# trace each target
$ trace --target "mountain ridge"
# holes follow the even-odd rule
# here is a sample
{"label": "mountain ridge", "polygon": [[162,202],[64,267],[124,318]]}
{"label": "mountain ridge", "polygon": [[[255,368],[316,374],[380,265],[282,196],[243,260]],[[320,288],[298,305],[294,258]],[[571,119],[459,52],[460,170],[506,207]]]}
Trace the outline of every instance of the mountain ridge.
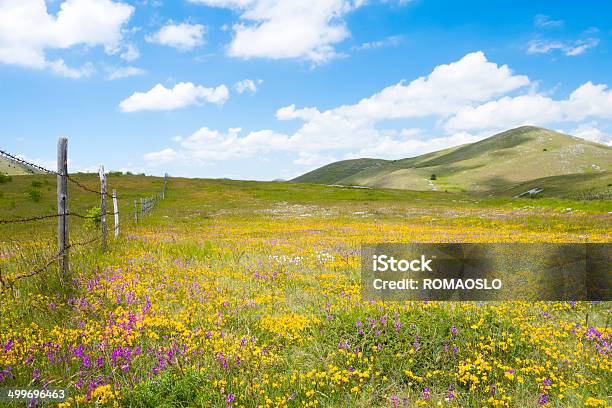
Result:
{"label": "mountain ridge", "polygon": [[[476,142],[448,148],[418,156],[397,160],[371,159],[354,159],[330,163],[296,178],[290,181],[330,184],[355,185],[383,188],[395,188],[413,190],[433,190],[483,192],[493,192],[506,190],[513,186],[532,180],[580,174],[605,173],[612,170],[612,148],[607,146],[550,130],[533,126],[520,126],[494,135]],[[601,181],[602,177],[595,178]]]}

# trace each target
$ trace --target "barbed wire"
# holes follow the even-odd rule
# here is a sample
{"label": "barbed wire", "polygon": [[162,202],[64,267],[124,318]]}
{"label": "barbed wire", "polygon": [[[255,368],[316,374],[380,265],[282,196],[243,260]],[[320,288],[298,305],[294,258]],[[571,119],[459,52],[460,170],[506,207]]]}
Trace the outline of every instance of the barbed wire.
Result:
{"label": "barbed wire", "polygon": [[[95,219],[101,217],[102,214],[98,214],[89,216],[80,214],[78,213],[70,212],[66,214],[70,216],[74,216],[78,218],[87,219]],[[119,212],[107,212],[103,214],[105,215],[108,216],[119,214]]]}
{"label": "barbed wire", "polygon": [[[98,218],[103,214],[89,215],[84,215],[77,213],[73,212],[69,212],[64,214],[55,214],[33,217],[27,218],[5,219],[0,220],[0,224],[6,224],[23,223],[58,217],[66,215],[67,216],[74,216],[78,218],[85,219],[94,219]],[[113,216],[119,214],[119,212],[107,212],[103,215],[109,216]]]}
{"label": "barbed wire", "polygon": [[49,174],[53,174],[57,175],[59,174],[55,171],[50,170],[36,164],[27,161],[11,154],[5,151],[0,149],[0,154],[5,156],[14,161],[16,161],[21,164],[31,167]]}
{"label": "barbed wire", "polygon": [[[70,181],[75,184],[82,189],[89,192],[100,195],[102,194],[101,191],[96,190],[88,187],[82,184],[68,175],[67,178]],[[109,198],[112,198],[112,194],[109,194],[108,192],[104,194]]]}
{"label": "barbed wire", "polygon": [[[48,174],[52,174],[61,176],[63,175],[56,171],[50,170],[45,168],[41,166],[27,161],[0,149],[0,155],[3,155],[8,158],[19,163],[39,170]],[[90,188],[82,184],[68,174],[66,174],[67,179],[82,189],[86,191],[91,192],[97,194],[101,194],[101,192]],[[107,192],[106,196],[112,199],[112,195]]]}
{"label": "barbed wire", "polygon": [[[16,276],[9,282],[5,281],[2,275],[2,271],[0,268],[0,287],[3,291],[13,287],[14,283],[19,280],[40,274],[61,257],[71,248],[88,245],[101,239],[101,235],[90,240],[69,244],[41,266],[33,271]],[[0,149],[0,155],[5,157],[12,161],[27,167],[31,172],[34,169],[49,174],[64,177],[71,182],[83,190],[99,195],[103,194],[102,192],[86,186],[74,178],[69,174],[62,174],[59,172],[47,169],[39,165],[32,163]],[[25,223],[66,216],[72,216],[83,219],[97,219],[103,216],[114,216],[120,214],[117,212],[106,212],[102,214],[89,215],[85,215],[74,212],[67,212],[62,214],[53,214],[24,218],[4,219],[0,219],[0,224],[10,224]],[[158,195],[150,198],[141,199],[141,205],[147,202],[147,213],[152,210],[160,197]],[[110,198],[114,198],[112,194],[105,192],[104,196]],[[113,229],[117,230],[118,225]],[[164,182],[164,192],[165,190],[165,180]]]}
{"label": "barbed wire", "polygon": [[51,258],[47,260],[45,264],[38,268],[30,272],[15,276],[10,282],[5,281],[0,273],[0,283],[2,286],[3,290],[6,289],[12,288],[16,281],[38,275],[47,269],[51,265],[61,257],[71,248],[81,246],[85,246],[95,242],[101,239],[101,236],[98,236],[90,240],[72,243],[68,245]]}
{"label": "barbed wire", "polygon": [[26,218],[4,219],[0,220],[0,224],[6,224],[23,223],[41,220],[51,218],[55,218],[61,216],[61,214],[52,214],[54,215],[49,215],[41,216]]}

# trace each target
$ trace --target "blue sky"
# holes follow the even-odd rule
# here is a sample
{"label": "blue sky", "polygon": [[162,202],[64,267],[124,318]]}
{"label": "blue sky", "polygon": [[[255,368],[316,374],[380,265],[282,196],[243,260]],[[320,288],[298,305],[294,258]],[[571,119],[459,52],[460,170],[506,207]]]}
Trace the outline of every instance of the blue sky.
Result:
{"label": "blue sky", "polygon": [[522,124],[540,125],[610,145],[612,138],[612,54],[612,2],[517,1],[513,2],[416,0],[409,1],[315,0],[307,2],[279,0],[0,0],[0,147],[52,167],[57,137],[68,136],[71,171],[93,170],[101,163],[108,169],[198,177],[223,177],[264,180],[293,177],[331,161],[359,157],[401,158],[477,140]]}

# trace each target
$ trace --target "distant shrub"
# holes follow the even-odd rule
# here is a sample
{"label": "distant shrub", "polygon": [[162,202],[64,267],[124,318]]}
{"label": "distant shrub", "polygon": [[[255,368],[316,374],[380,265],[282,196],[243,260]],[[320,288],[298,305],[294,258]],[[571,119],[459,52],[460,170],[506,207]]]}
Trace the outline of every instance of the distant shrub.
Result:
{"label": "distant shrub", "polygon": [[28,190],[27,194],[30,199],[35,202],[40,202],[42,198],[42,193],[41,191],[34,188],[32,188]]}
{"label": "distant shrub", "polygon": [[434,174],[433,173],[430,177],[430,180],[437,180],[437,176]]}
{"label": "distant shrub", "polygon": [[133,175],[133,173],[129,171],[125,172],[125,175],[129,175],[129,176]]}
{"label": "distant shrub", "polygon": [[547,150],[547,148],[543,148],[543,151],[546,152]]}
{"label": "distant shrub", "polygon": [[120,171],[112,171],[108,173],[108,176],[121,176],[124,174]]}
{"label": "distant shrub", "polygon": [[3,184],[12,181],[12,178],[9,176],[3,173],[0,173],[0,184]]}
{"label": "distant shrub", "polygon": [[35,188],[41,187],[44,184],[40,181],[38,181],[36,180],[31,182],[31,186]]}
{"label": "distant shrub", "polygon": [[101,209],[98,207],[92,207],[87,211],[85,215],[89,218],[86,219],[86,226],[90,228],[97,229],[100,227],[101,219]]}

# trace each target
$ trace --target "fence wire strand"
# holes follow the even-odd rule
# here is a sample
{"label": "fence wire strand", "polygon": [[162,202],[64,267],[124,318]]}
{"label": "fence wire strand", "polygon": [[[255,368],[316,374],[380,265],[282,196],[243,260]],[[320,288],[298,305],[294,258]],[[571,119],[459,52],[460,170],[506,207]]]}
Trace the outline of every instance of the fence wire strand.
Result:
{"label": "fence wire strand", "polygon": [[[79,187],[84,190],[95,194],[102,195],[101,191],[96,190],[88,187],[82,184],[75,179],[73,178],[69,175],[67,175],[67,179]],[[112,194],[106,193],[105,194],[108,198],[112,198]]]}
{"label": "fence wire strand", "polygon": [[55,255],[51,258],[47,260],[45,264],[38,268],[30,272],[18,275],[9,281],[11,282],[5,281],[0,272],[0,283],[4,289],[12,288],[15,282],[19,280],[27,278],[38,275],[44,271],[56,261],[59,259],[71,248],[82,246],[86,246],[95,242],[101,239],[101,236],[98,236],[90,240],[78,242],[71,243],[61,250]]}
{"label": "fence wire strand", "polygon": [[62,215],[58,214],[53,214],[51,215],[47,215],[34,217],[26,218],[4,219],[0,220],[0,224],[6,224],[23,223],[30,222],[47,219],[52,218],[56,218]]}
{"label": "fence wire strand", "polygon": [[57,175],[59,174],[55,171],[50,170],[36,164],[29,162],[9,153],[5,151],[0,149],[0,155],[2,155],[12,160],[24,165],[31,167],[49,174],[53,174]]}
{"label": "fence wire strand", "polygon": [[[12,288],[15,282],[19,280],[37,275],[41,273],[63,256],[71,248],[88,245],[102,239],[101,235],[90,240],[71,243],[61,250],[54,256],[46,261],[42,266],[27,273],[22,274],[15,276],[9,283],[3,276],[0,268],[0,287],[2,291]],[[37,170],[44,173],[64,177],[71,182],[83,190],[112,199],[113,195],[108,192],[102,193],[102,192],[88,187],[78,181],[69,174],[62,174],[25,160],[0,149],[0,155],[5,157],[12,161],[27,167],[29,171]],[[120,214],[117,212],[106,212],[103,214],[89,215],[85,215],[74,212],[68,212],[61,214],[53,214],[24,218],[4,219],[0,219],[0,224],[12,224],[32,222],[67,216],[72,216],[83,219],[99,219],[102,215],[109,216],[114,216]],[[149,198],[141,199],[141,210],[144,215],[151,212],[161,197],[159,195]],[[118,224],[112,230],[118,230]],[[164,180],[164,193],[165,191],[165,178]]]}
{"label": "fence wire strand", "polygon": [[[23,165],[36,169],[45,173],[50,174],[62,176],[63,175],[56,171],[50,170],[45,168],[41,166],[27,161],[0,149],[0,154],[6,157]],[[74,179],[70,174],[66,174],[67,179],[82,189],[86,191],[91,192],[97,194],[101,194],[101,192],[90,188],[86,186]],[[112,194],[106,193],[106,196],[112,198]]]}
{"label": "fence wire strand", "polygon": [[[94,219],[98,218],[103,214],[97,215],[93,215],[89,216],[73,212],[69,212],[64,214],[54,214],[34,217],[26,218],[4,219],[0,220],[0,224],[8,224],[23,223],[37,221],[51,218],[55,218],[63,216],[74,216],[78,218],[85,219]],[[105,215],[108,216],[113,216],[119,214],[118,212],[106,212]]]}

